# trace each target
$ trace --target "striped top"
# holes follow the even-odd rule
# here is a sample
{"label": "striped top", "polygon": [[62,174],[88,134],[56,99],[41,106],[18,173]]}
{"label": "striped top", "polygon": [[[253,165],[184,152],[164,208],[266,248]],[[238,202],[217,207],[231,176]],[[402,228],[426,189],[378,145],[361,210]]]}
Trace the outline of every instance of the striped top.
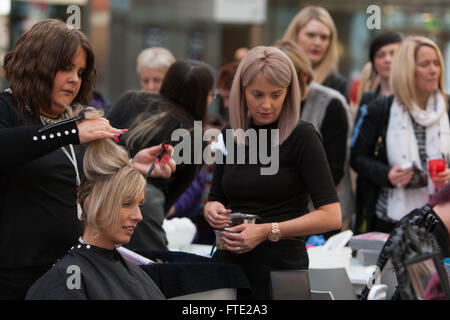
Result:
{"label": "striped top", "polygon": [[[426,141],[426,127],[419,124],[411,117],[416,138],[418,146],[420,159],[424,173],[428,171],[427,166]],[[387,216],[387,203],[389,192],[389,187],[383,187],[379,193],[375,209],[376,214],[377,218],[392,223],[397,222]]]}

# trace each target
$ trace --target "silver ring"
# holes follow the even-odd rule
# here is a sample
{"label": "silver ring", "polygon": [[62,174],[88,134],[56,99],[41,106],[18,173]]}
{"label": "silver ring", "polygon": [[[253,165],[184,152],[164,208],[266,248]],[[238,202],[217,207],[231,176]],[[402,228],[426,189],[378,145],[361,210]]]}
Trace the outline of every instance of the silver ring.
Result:
{"label": "silver ring", "polygon": [[239,252],[241,248],[238,246],[237,249],[238,253]]}

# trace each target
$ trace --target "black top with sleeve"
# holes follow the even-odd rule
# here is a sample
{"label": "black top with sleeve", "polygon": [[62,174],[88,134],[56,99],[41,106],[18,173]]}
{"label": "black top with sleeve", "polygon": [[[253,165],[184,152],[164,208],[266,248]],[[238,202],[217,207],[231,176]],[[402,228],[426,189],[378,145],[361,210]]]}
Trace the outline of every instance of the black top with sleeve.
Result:
{"label": "black top with sleeve", "polygon": [[375,89],[371,90],[365,91],[362,96],[359,105],[359,107],[370,104],[373,101],[380,97],[381,86],[379,84]]}
{"label": "black top with sleeve", "polygon": [[[291,134],[279,148],[279,171],[274,175],[261,175],[260,168],[270,165],[262,165],[258,158],[258,164],[248,164],[249,147],[246,145],[246,164],[216,164],[211,188],[208,200],[220,202],[234,212],[241,212],[249,214],[255,214],[261,217],[256,223],[279,222],[295,218],[307,213],[308,192],[310,195],[315,208],[328,204],[339,201],[319,134],[310,123],[300,121]],[[278,126],[276,122],[267,126],[251,126],[256,129],[274,129]],[[268,150],[270,150],[270,138],[268,140]],[[236,151],[236,141],[234,147]]]}
{"label": "black top with sleeve", "polygon": [[[79,144],[78,130],[74,122],[59,126],[43,133],[37,131],[44,126],[36,122],[30,114],[21,115],[17,110],[15,102],[9,93],[1,93],[0,98],[0,143],[3,151],[0,160],[0,274],[27,267],[50,267],[57,259],[62,257],[81,234],[81,224],[77,217],[76,201],[77,191],[75,169],[60,147],[70,144]],[[82,174],[82,161],[84,149],[79,146],[74,146],[80,174]]]}
{"label": "black top with sleeve", "polygon": [[372,102],[368,105],[367,112],[361,120],[361,126],[358,127],[358,131],[354,133],[354,144],[352,145],[350,162],[351,166],[357,173],[377,186],[382,187],[390,186],[388,175],[390,168],[388,163],[385,142],[390,110],[394,97],[394,95],[379,98]]}
{"label": "black top with sleeve", "polygon": [[348,103],[348,84],[346,79],[344,76],[337,72],[331,72],[324,80],[321,84],[325,86],[339,91],[346,99]]}
{"label": "black top with sleeve", "polygon": [[[360,100],[358,109],[357,114],[354,121],[355,127],[358,123],[358,121],[361,116],[361,112],[367,112],[367,106],[373,101],[380,97],[380,93],[381,87],[379,84],[374,90],[370,90],[366,91],[362,94],[361,100]],[[363,108],[366,111],[362,111]]]}
{"label": "black top with sleeve", "polygon": [[[344,175],[344,169],[346,158],[346,153],[349,125],[346,110],[339,99],[333,97],[330,101],[326,109],[326,113],[321,126],[320,131],[325,152],[329,165],[333,179],[335,185],[339,184]],[[305,101],[302,99],[300,111]]]}

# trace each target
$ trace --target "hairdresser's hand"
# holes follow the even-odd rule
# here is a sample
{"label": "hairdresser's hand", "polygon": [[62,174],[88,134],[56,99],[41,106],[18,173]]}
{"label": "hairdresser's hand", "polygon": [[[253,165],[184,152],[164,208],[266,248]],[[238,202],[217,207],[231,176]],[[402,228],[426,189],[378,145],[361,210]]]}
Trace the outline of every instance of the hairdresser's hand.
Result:
{"label": "hairdresser's hand", "polygon": [[412,168],[406,170],[402,170],[400,165],[396,165],[398,166],[393,166],[390,170],[388,174],[388,178],[390,182],[393,186],[399,187],[403,187],[407,185],[411,180],[414,174],[414,172]]}
{"label": "hairdresser's hand", "polygon": [[144,175],[147,173],[153,163],[156,162],[155,167],[151,173],[149,177],[169,178],[176,169],[176,163],[171,157],[173,153],[173,147],[170,145],[166,145],[166,150],[164,155],[160,162],[157,159],[157,157],[161,151],[162,145],[158,145],[150,148],[143,149],[136,154],[132,161],[134,168],[140,172]]}
{"label": "hairdresser's hand", "polygon": [[204,216],[206,220],[212,228],[217,229],[222,229],[228,226],[230,222],[229,214],[231,213],[231,210],[225,208],[223,204],[217,201],[211,201],[206,203],[204,210]]}
{"label": "hairdresser's hand", "polygon": [[443,171],[438,173],[438,176],[434,178],[432,178],[433,183],[436,187],[440,187],[446,184],[450,181],[450,169],[448,168],[447,168]]}
{"label": "hairdresser's hand", "polygon": [[226,228],[222,233],[222,240],[224,241],[226,249],[237,254],[245,253],[250,251],[259,244],[266,239],[271,230],[271,224],[267,223],[263,224],[242,224],[235,226],[231,228]]}
{"label": "hairdresser's hand", "polygon": [[118,136],[122,134],[127,132],[129,130],[123,129],[119,129],[113,128],[110,124],[108,119],[102,118],[87,120],[78,121],[76,124],[77,125],[80,144],[84,144],[96,140],[100,139],[109,138],[113,139],[117,141]]}

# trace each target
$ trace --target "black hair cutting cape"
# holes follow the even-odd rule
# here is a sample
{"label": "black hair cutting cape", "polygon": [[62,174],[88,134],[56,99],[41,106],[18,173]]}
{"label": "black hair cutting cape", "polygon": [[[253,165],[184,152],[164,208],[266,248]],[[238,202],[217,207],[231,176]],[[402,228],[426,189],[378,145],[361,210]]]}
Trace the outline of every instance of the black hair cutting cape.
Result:
{"label": "black hair cutting cape", "polygon": [[166,298],[153,281],[140,267],[125,260],[116,249],[110,250],[84,244],[77,244],[30,288],[27,293],[26,299],[53,300],[78,300],[82,299],[95,300],[160,300]]}

